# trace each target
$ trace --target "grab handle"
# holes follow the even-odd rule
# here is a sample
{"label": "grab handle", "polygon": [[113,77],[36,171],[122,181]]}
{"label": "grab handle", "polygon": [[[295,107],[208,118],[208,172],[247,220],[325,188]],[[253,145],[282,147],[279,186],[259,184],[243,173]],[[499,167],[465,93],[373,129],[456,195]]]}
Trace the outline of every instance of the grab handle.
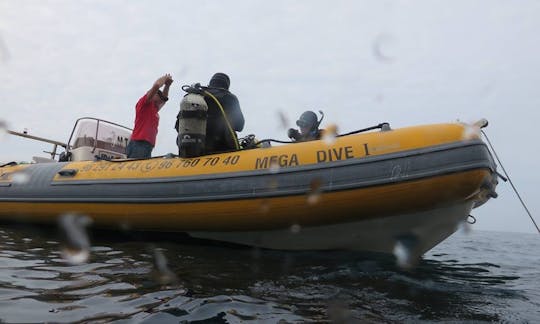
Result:
{"label": "grab handle", "polygon": [[58,173],[60,176],[71,177],[75,176],[78,171],[77,169],[66,169],[58,172]]}

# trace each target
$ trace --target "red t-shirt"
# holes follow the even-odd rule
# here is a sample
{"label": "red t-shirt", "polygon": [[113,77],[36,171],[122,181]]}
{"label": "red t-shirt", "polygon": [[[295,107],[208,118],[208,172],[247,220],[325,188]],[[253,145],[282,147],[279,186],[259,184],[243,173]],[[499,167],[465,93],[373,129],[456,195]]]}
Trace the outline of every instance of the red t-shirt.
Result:
{"label": "red t-shirt", "polygon": [[155,146],[156,138],[158,131],[159,118],[158,109],[155,103],[151,100],[147,102],[146,101],[147,94],[140,98],[135,107],[136,111],[136,115],[135,119],[134,128],[131,137],[132,140],[143,140],[148,142]]}

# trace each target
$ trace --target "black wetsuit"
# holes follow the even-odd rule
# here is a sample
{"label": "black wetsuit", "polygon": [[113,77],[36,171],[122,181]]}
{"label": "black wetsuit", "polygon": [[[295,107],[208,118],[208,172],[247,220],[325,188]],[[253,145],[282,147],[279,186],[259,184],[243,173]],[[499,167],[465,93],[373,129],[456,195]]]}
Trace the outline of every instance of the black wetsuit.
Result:
{"label": "black wetsuit", "polygon": [[[236,149],[236,132],[233,138],[224,119],[223,114],[214,99],[206,95],[203,96],[208,107],[206,131],[205,153],[210,154],[220,152],[231,151]],[[223,108],[231,126],[234,131],[242,131],[244,126],[245,121],[237,97],[226,89],[218,88],[208,88],[207,91],[211,93],[220,103]],[[178,132],[178,116],[175,127]]]}

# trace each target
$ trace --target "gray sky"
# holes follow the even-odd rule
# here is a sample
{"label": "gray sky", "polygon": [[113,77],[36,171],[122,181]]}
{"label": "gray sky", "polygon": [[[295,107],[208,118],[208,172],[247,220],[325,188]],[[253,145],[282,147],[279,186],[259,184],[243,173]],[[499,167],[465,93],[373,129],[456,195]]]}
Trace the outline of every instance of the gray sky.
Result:
{"label": "gray sky", "polygon": [[[539,145],[532,137],[539,121],[540,95],[536,88],[540,82],[540,2],[523,0],[518,2],[499,0],[472,1],[207,1],[31,1],[0,0],[0,117],[11,129],[66,142],[75,119],[85,116],[97,117],[133,127],[134,105],[160,75],[170,72],[174,78],[169,101],[162,111],[155,155],[176,152],[174,122],[182,94],[181,85],[199,82],[206,84],[214,72],[226,72],[231,78],[231,91],[238,96],[246,121],[245,130],[239,135],[256,134],[258,138],[286,139],[286,131],[280,123],[280,113],[286,115],[291,124],[305,109],[324,110],[326,117],[322,127],[334,122],[342,133],[388,121],[395,128],[420,124],[488,119],[490,124],[486,131],[502,161],[532,213],[539,220],[540,202],[537,195]],[[534,232],[533,226],[507,182],[498,186],[500,197],[472,212],[479,222],[472,228],[486,230]],[[2,136],[0,161],[27,161],[52,147],[9,136]]]}

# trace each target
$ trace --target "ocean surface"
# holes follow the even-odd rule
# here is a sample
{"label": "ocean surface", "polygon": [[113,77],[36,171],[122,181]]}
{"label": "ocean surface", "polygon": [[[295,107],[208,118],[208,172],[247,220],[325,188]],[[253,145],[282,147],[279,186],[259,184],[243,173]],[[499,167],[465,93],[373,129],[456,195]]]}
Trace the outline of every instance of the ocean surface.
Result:
{"label": "ocean surface", "polygon": [[0,322],[15,323],[24,322],[207,323],[301,323],[306,322],[361,323],[485,322],[540,323],[540,236],[536,234],[508,233],[471,231],[457,233],[425,255],[414,268],[399,268],[394,257],[351,252],[307,252],[295,253],[226,246],[158,237],[142,237],[135,233],[127,237],[109,233],[89,236],[90,246],[88,257],[67,253],[62,246],[62,240],[55,230],[23,226],[0,225]]}

